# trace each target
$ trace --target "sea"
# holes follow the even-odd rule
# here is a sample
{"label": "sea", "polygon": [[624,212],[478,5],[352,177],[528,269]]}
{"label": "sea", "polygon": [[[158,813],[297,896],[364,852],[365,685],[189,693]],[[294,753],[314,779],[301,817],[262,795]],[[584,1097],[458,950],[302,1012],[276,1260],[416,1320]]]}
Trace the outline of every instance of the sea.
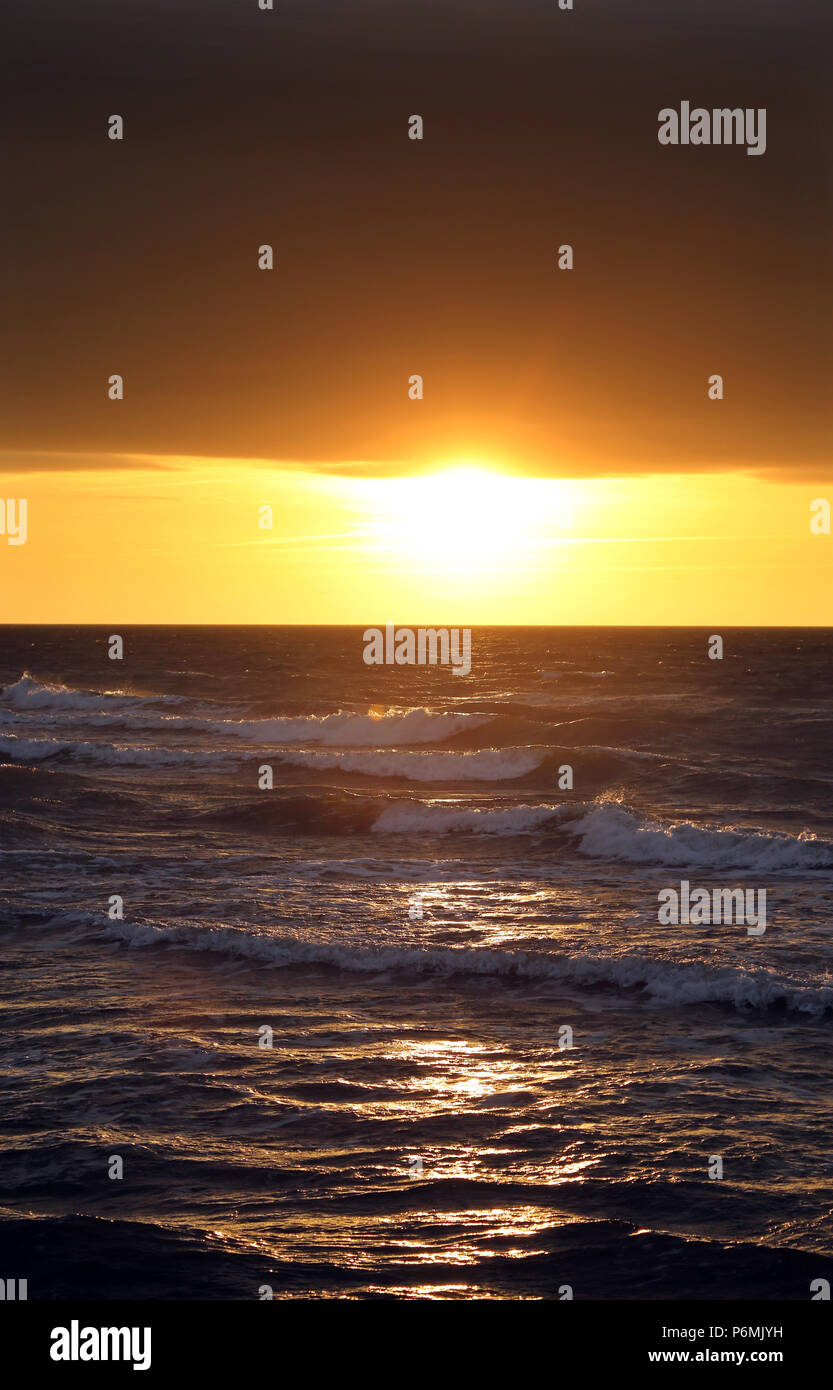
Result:
{"label": "sea", "polygon": [[[3,1276],[28,1279],[28,1298],[500,1300],[813,1299],[833,1276],[833,940],[833,632],[819,629],[473,628],[470,675],[439,665],[367,666],[362,629],[350,627],[31,627],[0,628],[0,1249]],[[741,922],[661,922],[660,893],[695,888],[766,891],[766,930],[755,935]]]}

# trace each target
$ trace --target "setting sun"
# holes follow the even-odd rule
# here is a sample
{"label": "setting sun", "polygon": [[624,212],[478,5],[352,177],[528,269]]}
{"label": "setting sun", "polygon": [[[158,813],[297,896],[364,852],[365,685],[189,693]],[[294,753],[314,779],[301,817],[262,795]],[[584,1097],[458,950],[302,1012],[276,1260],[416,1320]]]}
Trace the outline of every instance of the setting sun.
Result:
{"label": "setting sun", "polygon": [[368,547],[390,552],[424,565],[428,573],[477,573],[481,581],[489,574],[496,575],[522,558],[532,544],[541,539],[544,531],[572,525],[573,485],[559,480],[522,478],[497,471],[477,463],[460,462],[428,475],[374,482],[367,485]]}

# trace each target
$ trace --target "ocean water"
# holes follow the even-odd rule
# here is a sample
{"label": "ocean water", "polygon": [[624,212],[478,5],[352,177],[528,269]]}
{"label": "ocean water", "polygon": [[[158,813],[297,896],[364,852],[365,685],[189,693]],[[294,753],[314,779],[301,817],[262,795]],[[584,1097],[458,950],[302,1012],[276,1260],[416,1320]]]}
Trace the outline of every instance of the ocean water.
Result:
{"label": "ocean water", "polygon": [[[470,677],[439,668],[364,666],[355,628],[127,628],[124,661],[109,661],[103,628],[3,628],[0,644],[0,996],[0,1236],[4,1276],[29,1277],[29,1298],[414,1298],[808,1298],[814,1278],[833,1278],[830,1082],[833,1049],[831,633],[817,630],[724,630],[725,659],[710,661],[705,630],[475,629]],[[742,924],[660,925],[657,894],[686,880],[693,887],[767,890],[766,932],[753,937]],[[273,767],[273,789],[258,788],[262,766]]]}

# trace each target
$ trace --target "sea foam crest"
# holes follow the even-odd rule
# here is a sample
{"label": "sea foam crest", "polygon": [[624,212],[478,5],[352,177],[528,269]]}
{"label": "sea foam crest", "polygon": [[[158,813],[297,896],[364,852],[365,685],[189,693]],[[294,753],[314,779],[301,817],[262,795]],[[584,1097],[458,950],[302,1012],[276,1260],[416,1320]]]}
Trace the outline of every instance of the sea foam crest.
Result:
{"label": "sea foam crest", "polygon": [[485,808],[467,807],[445,802],[398,803],[385,809],[372,825],[375,833],[470,833],[503,835],[528,834],[544,830],[561,830],[575,841],[577,851],[587,857],[641,864],[657,864],[675,868],[713,870],[744,869],[761,873],[794,870],[833,868],[833,844],[804,832],[798,836],[767,833],[748,829],[699,827],[687,822],[667,823],[649,820],[613,802]]}
{"label": "sea foam crest", "polygon": [[196,923],[174,924],[107,922],[102,935],[139,947],[167,945],[181,949],[211,952],[280,968],[313,965],[360,973],[377,973],[395,970],[450,976],[460,974],[514,978],[548,979],[567,984],[608,986],[619,990],[638,991],[659,1006],[675,1007],[708,1003],[726,1004],[740,1010],[780,1006],[794,1012],[817,1015],[833,1010],[833,987],[801,984],[768,971],[670,962],[636,954],[602,957],[475,947],[432,948],[347,945],[268,935],[234,927],[209,928]]}
{"label": "sea foam crest", "polygon": [[62,685],[42,684],[25,672],[17,682],[3,688],[0,694],[0,702],[17,709],[49,709],[90,710],[139,706],[146,702],[161,704],[181,704],[184,697],[176,696],[141,696],[119,691],[96,692],[80,690]]}
{"label": "sea foam crest", "polygon": [[157,767],[193,765],[209,767],[222,767],[234,761],[233,755],[170,747],[151,747],[123,746],[105,743],[59,740],[46,738],[30,739],[13,735],[0,736],[0,755],[21,763],[43,760],[61,755],[77,760],[110,767]]}

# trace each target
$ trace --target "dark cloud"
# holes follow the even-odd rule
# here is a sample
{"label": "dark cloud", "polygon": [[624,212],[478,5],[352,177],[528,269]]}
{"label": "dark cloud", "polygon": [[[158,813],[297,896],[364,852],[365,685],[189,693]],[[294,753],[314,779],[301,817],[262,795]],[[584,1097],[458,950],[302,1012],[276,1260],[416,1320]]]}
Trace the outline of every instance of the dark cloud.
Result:
{"label": "dark cloud", "polygon": [[[5,214],[0,231],[4,285],[2,447],[8,452],[248,456],[349,471],[402,470],[466,454],[534,472],[577,474],[738,468],[805,477],[825,468],[830,442],[830,7],[805,0],[678,0],[611,4],[580,0],[566,13],[552,0],[443,0],[442,4],[328,0],[280,0],[271,14],[240,0],[72,0],[6,0],[4,27]],[[656,139],[658,110],[681,102],[768,109],[768,150],[756,159],[740,148],[661,148]],[[106,118],[117,111],[127,122],[124,143],[106,139]],[[705,381],[715,371],[725,376],[726,400],[708,402]],[[257,271],[256,247],[274,244],[276,271]],[[555,269],[556,247],[575,246],[575,271]],[[107,400],[107,377],[124,375],[125,401]],[[424,115],[425,140],[406,139],[410,113]],[[424,376],[425,400],[408,401],[408,377]]]}

